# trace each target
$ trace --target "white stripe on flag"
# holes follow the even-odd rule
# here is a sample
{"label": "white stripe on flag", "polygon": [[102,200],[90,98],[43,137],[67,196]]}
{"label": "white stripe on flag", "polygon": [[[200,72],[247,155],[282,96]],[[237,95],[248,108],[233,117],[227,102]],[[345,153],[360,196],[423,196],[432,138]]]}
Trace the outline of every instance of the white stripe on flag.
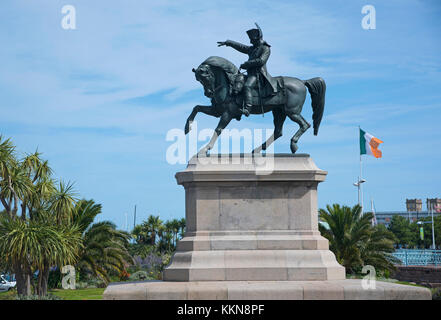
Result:
{"label": "white stripe on flag", "polygon": [[367,133],[366,132],[364,136],[365,140],[365,143],[366,153],[373,156],[372,150],[371,147],[370,142],[373,137],[371,134]]}

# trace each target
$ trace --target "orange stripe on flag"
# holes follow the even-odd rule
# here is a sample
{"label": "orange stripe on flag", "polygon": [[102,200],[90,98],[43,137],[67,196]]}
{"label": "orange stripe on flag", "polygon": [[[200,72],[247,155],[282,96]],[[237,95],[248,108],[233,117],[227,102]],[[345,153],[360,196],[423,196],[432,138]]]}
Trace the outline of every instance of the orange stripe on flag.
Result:
{"label": "orange stripe on flag", "polygon": [[371,150],[373,154],[376,158],[381,158],[382,156],[382,152],[379,150],[378,149],[379,144],[384,142],[378,139],[379,138],[372,137],[369,143],[370,147],[371,145]]}

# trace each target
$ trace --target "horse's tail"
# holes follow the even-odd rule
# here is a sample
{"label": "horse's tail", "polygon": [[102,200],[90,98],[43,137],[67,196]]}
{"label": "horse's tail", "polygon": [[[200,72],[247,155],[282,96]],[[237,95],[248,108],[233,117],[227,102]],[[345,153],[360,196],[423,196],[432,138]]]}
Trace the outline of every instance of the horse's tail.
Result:
{"label": "horse's tail", "polygon": [[321,121],[323,115],[325,102],[326,84],[324,80],[320,77],[316,77],[308,80],[303,81],[309,92],[311,96],[312,103],[311,103],[313,111],[313,116],[312,114],[313,121],[314,135],[317,135],[318,131]]}

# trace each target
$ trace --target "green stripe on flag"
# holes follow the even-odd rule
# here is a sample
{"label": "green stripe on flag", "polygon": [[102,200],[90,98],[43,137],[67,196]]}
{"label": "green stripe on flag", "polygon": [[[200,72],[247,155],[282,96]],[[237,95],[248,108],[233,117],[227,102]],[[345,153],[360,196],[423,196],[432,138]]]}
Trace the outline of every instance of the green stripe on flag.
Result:
{"label": "green stripe on flag", "polygon": [[365,154],[367,154],[366,150],[366,146],[365,133],[361,128],[359,128],[360,134],[360,155]]}

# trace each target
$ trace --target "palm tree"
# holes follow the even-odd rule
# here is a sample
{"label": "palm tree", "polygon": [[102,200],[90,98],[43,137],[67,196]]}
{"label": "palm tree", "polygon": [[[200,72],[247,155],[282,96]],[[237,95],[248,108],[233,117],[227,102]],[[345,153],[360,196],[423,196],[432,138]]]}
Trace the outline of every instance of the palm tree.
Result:
{"label": "palm tree", "polygon": [[15,157],[14,155],[15,151],[15,147],[10,139],[7,139],[3,141],[2,142],[3,138],[0,134],[0,177],[3,178],[7,176],[8,175],[8,171],[11,164],[11,163],[15,162]]}
{"label": "palm tree", "polygon": [[21,170],[26,175],[28,182],[32,185],[32,190],[22,199],[21,210],[22,208],[21,217],[22,219],[26,219],[28,210],[29,213],[29,218],[33,220],[32,214],[34,209],[37,210],[45,204],[56,191],[53,180],[49,177],[52,175],[52,170],[49,166],[47,160],[41,160],[41,154],[37,150],[35,153],[26,155],[26,156],[19,164]]}
{"label": "palm tree", "polygon": [[361,214],[361,208],[358,204],[351,208],[336,204],[326,206],[327,210],[319,209],[319,216],[321,220],[329,225],[329,230],[319,224],[321,234],[329,240],[330,244],[330,249],[335,255],[338,262],[343,265],[349,273],[355,272],[363,266],[369,264],[373,265],[378,270],[393,269],[393,261],[389,253],[393,251],[393,244],[390,240],[393,236],[391,233],[384,229],[372,227],[371,223],[373,215],[370,213]]}
{"label": "palm tree", "polygon": [[137,244],[143,245],[147,244],[151,242],[150,238],[149,233],[144,224],[140,224],[135,226],[131,233]]}
{"label": "palm tree", "polygon": [[92,200],[87,200],[83,199],[76,202],[74,207],[72,211],[72,223],[77,225],[83,234],[87,229],[93,222],[97,215],[102,213],[102,204],[97,204]]}
{"label": "palm tree", "polygon": [[[2,136],[0,136],[0,200],[5,210],[7,217],[12,220],[16,219],[18,208],[23,200],[32,193],[32,184],[16,157],[15,151],[15,147],[10,139],[3,140]],[[10,265],[10,267],[16,275],[17,281],[17,287],[18,291],[26,294],[30,292],[30,268],[27,261],[22,261],[14,260],[14,265]]]}
{"label": "palm tree", "polygon": [[162,225],[160,226],[158,234],[159,234],[160,238],[158,246],[160,252],[167,251],[171,252],[172,251],[173,251],[174,244],[173,239],[174,241],[174,234],[173,225],[172,221],[167,221]]}
{"label": "palm tree", "polygon": [[151,244],[153,247],[156,243],[156,237],[159,231],[162,224],[162,221],[159,216],[156,216],[150,215],[147,220],[143,224],[148,231],[150,235]]}
{"label": "palm tree", "polygon": [[173,239],[173,243],[174,247],[176,247],[179,234],[180,228],[180,221],[177,219],[172,219],[169,223],[170,230],[172,231]]}
{"label": "palm tree", "polygon": [[[41,172],[43,171],[38,167],[33,170],[40,173],[41,183],[42,184],[34,186],[34,196],[29,197],[37,203],[29,206],[31,221],[35,220],[44,224],[51,225],[55,228],[59,228],[70,227],[75,228],[79,232],[79,228],[71,223],[71,217],[75,201],[74,197],[75,193],[70,183],[66,184],[60,181],[58,188],[54,187],[52,182],[46,180],[50,178]],[[50,269],[54,265],[62,266],[65,264],[56,264],[52,259],[46,259],[43,263],[39,265],[38,282],[37,290],[39,295],[45,295],[47,291],[47,285]],[[43,161],[34,160],[39,166],[46,165]],[[48,187],[47,193],[41,189],[37,191],[37,186],[41,188]],[[83,244],[79,241],[77,245],[80,246]],[[35,172],[35,177],[39,174]],[[22,214],[22,218],[27,215]],[[34,206],[38,209],[33,210]],[[35,181],[40,180],[38,177]]]}
{"label": "palm tree", "polygon": [[20,203],[33,193],[33,187],[32,183],[26,173],[17,161],[13,161],[9,163],[9,165],[4,171],[5,175],[1,176],[0,185],[0,197],[1,201],[5,208],[11,218],[15,218],[17,214]]}
{"label": "palm tree", "polygon": [[125,270],[128,263],[132,259],[127,250],[127,246],[130,236],[126,232],[117,230],[115,225],[109,221],[103,221],[92,225],[87,229],[83,235],[84,247],[78,264],[79,268],[94,275],[99,277],[107,283],[110,281],[109,274],[112,270],[120,274]]}
{"label": "palm tree", "polygon": [[[0,256],[3,264],[7,264],[16,274],[18,294],[28,295],[31,293],[30,280],[31,276],[35,271],[39,271],[36,293],[44,296],[47,292],[47,285],[49,270],[52,266],[62,266],[66,264],[74,264],[78,262],[85,268],[107,280],[108,274],[111,270],[121,271],[130,257],[127,252],[129,234],[118,231],[110,221],[92,225],[95,216],[101,212],[101,206],[91,201],[82,200],[77,202],[73,188],[73,184],[60,181],[57,187],[51,177],[52,172],[47,161],[42,160],[38,151],[32,154],[27,154],[20,162],[16,159],[15,148],[10,140],[4,140],[0,135],[0,199],[5,209],[5,214],[0,214]],[[19,206],[22,210],[21,219],[17,219]]]}
{"label": "palm tree", "polygon": [[0,218],[0,254],[8,266],[20,266],[20,273],[16,273],[17,283],[17,290],[19,295],[30,295],[30,278],[24,278],[24,275],[31,275],[34,271],[39,270],[39,280],[37,294],[43,296],[47,294],[47,284],[49,267],[56,264],[61,265],[71,264],[76,261],[81,245],[81,235],[77,227],[69,225],[62,226],[49,223],[43,219],[36,221],[26,221],[22,219],[12,219],[6,215]]}
{"label": "palm tree", "polygon": [[70,182],[66,183],[60,180],[58,188],[55,191],[50,200],[50,206],[49,210],[55,215],[57,223],[59,224],[64,223],[70,223],[72,215],[76,200],[76,193],[73,189],[73,183]]}
{"label": "palm tree", "polygon": [[377,270],[384,271],[392,271],[395,269],[394,264],[400,263],[400,260],[394,257],[392,254],[395,251],[394,246],[396,239],[395,235],[390,231],[383,225],[377,225],[371,229],[373,229],[367,242],[361,244],[360,249],[361,258],[365,265],[370,265],[374,266]]}
{"label": "palm tree", "polygon": [[186,220],[185,218],[181,218],[179,221],[179,236],[182,238],[184,236],[186,228]]}
{"label": "palm tree", "polygon": [[95,204],[93,200],[79,200],[73,210],[72,223],[80,228],[82,236],[84,247],[80,254],[80,257],[77,265],[82,272],[91,274],[99,277],[106,283],[110,281],[109,272],[114,271],[120,273],[126,268],[127,262],[132,260],[127,248],[129,243],[130,235],[123,231],[116,230],[116,226],[112,222],[106,221],[93,224],[95,217],[101,213],[101,204]]}
{"label": "palm tree", "polygon": [[[42,160],[38,151],[32,154],[28,154],[20,161],[16,160],[15,148],[9,139],[4,141],[0,138],[0,199],[10,220],[3,220],[4,227],[13,226],[16,230],[14,234],[23,236],[14,243],[12,235],[8,238],[3,238],[2,246],[5,250],[4,242],[16,246],[10,251],[19,250],[32,250],[26,246],[27,240],[31,244],[36,244],[40,238],[33,238],[36,231],[41,229],[41,234],[59,236],[57,242],[61,245],[70,239],[71,233],[66,228],[74,230],[75,226],[67,225],[74,201],[72,189],[72,185],[60,182],[59,189],[56,189],[50,176],[52,172],[47,161]],[[16,275],[17,281],[17,287],[19,294],[30,294],[31,275],[35,269],[39,271],[38,285],[36,290],[39,295],[47,294],[47,281],[50,267],[55,263],[60,263],[65,260],[74,261],[69,257],[76,252],[63,247],[49,246],[52,256],[46,251],[45,246],[41,244],[40,249],[44,251],[39,261],[31,258],[25,259],[27,255],[17,255],[18,259],[9,259],[10,262],[15,263],[11,267]],[[19,206],[21,210],[21,224],[13,221],[17,219]],[[76,241],[76,247],[81,246],[81,242]],[[2,253],[8,255],[7,251]],[[67,237],[62,240],[62,236]]]}

